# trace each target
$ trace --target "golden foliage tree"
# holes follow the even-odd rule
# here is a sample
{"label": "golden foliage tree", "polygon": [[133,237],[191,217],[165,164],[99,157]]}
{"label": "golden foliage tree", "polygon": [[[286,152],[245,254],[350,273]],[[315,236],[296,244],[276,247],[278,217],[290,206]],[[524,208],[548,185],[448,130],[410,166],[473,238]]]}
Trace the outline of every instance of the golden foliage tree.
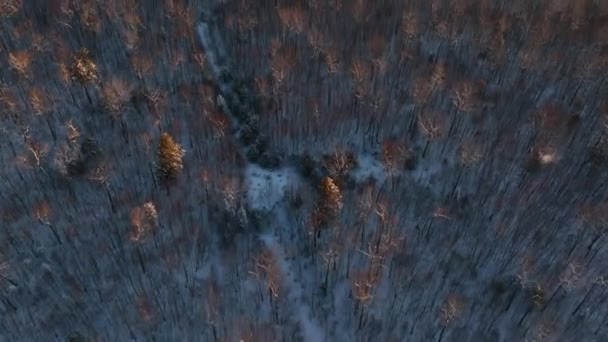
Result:
{"label": "golden foliage tree", "polygon": [[338,214],[342,208],[342,196],[339,188],[331,177],[324,177],[321,182],[321,205],[324,211],[330,216],[334,216]]}
{"label": "golden foliage tree", "polygon": [[161,136],[158,148],[158,159],[157,170],[160,178],[166,180],[175,178],[183,168],[183,164],[182,159],[184,155],[184,150],[182,149],[180,144],[176,143],[172,137],[167,133],[163,133]]}
{"label": "golden foliage tree", "polygon": [[320,193],[318,201],[312,216],[312,224],[314,229],[319,233],[319,228],[323,227],[335,218],[343,207],[342,196],[339,188],[331,177],[324,177],[321,182],[319,191]]}

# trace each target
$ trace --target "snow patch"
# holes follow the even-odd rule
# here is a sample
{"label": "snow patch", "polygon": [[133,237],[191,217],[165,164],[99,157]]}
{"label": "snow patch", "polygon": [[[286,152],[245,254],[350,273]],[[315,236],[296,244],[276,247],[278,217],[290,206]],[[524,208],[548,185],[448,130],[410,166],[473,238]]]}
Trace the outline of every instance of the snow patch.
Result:
{"label": "snow patch", "polygon": [[335,336],[336,340],[346,341],[353,340],[352,336],[347,332],[351,330],[346,322],[343,315],[348,315],[348,310],[347,306],[349,303],[349,294],[351,290],[350,284],[346,281],[341,281],[335,285],[334,292],[333,304],[334,312],[338,314],[332,316],[331,318],[335,323],[336,327]]}
{"label": "snow patch", "polygon": [[413,178],[417,181],[421,183],[430,183],[430,179],[435,176],[440,174],[442,166],[442,164],[438,157],[424,162],[421,162],[418,168],[417,167],[413,174]]}
{"label": "snow patch", "polygon": [[358,163],[357,167],[352,171],[352,175],[355,180],[360,183],[365,181],[370,178],[374,178],[377,182],[381,183],[386,180],[386,174],[383,166],[377,159],[372,156],[368,155],[364,155],[359,157],[357,161]]}
{"label": "snow patch", "polygon": [[214,74],[219,75],[221,70],[218,66],[218,62],[216,59],[216,55],[214,54],[212,49],[208,48],[213,45],[211,41],[211,35],[210,30],[208,25],[204,23],[200,23],[197,27],[197,32],[200,39],[205,50],[206,56],[209,61],[208,65],[210,65]]}
{"label": "snow patch", "polygon": [[283,284],[286,290],[288,299],[295,316],[300,325],[305,341],[316,342],[320,342],[325,341],[324,335],[318,323],[311,313],[310,309],[307,304],[302,301],[303,293],[301,285],[295,278],[293,272],[293,268],[289,261],[286,259],[285,254],[281,246],[272,234],[264,234],[259,237],[267,247],[274,252],[279,267],[283,277]]}
{"label": "snow patch", "polygon": [[250,207],[254,209],[263,210],[271,210],[277,203],[283,199],[286,191],[297,179],[294,172],[285,168],[273,171],[263,169],[255,165],[249,165],[246,169],[245,174],[247,193],[247,199]]}

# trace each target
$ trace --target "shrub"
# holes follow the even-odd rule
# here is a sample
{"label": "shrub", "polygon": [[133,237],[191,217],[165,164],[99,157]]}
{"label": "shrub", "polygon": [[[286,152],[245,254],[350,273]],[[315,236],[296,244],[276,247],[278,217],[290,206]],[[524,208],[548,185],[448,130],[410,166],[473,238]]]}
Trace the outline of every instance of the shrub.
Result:
{"label": "shrub", "polygon": [[80,148],[80,152],[84,161],[89,162],[94,160],[100,155],[100,151],[97,142],[94,138],[90,137],[87,137],[83,143],[82,143]]}
{"label": "shrub", "polygon": [[84,336],[77,332],[75,332],[71,334],[70,335],[67,339],[67,342],[86,342],[87,340]]}
{"label": "shrub", "polygon": [[526,289],[527,294],[530,301],[530,304],[535,308],[540,309],[546,304],[547,300],[546,294],[542,287],[540,285],[536,285]]}
{"label": "shrub", "polygon": [[539,170],[541,166],[541,162],[537,151],[531,151],[527,158],[525,165],[526,172],[527,171],[532,173]]}
{"label": "shrub", "polygon": [[239,82],[241,83],[237,86],[236,91],[240,98],[246,103],[251,102],[253,99],[252,95],[250,92],[248,85],[244,82]]}
{"label": "shrub", "polygon": [[81,159],[77,159],[70,161],[67,165],[67,171],[68,175],[73,176],[79,176],[83,175],[86,171],[86,166],[85,162]]}
{"label": "shrub", "polygon": [[[252,144],[248,145],[247,157],[250,162],[257,163],[263,164],[261,160],[263,155],[267,154],[266,150],[268,146],[268,142],[267,138],[263,135],[259,135]],[[268,156],[264,157],[268,159]]]}
{"label": "shrub", "polygon": [[259,119],[255,116],[250,116],[247,120],[241,127],[240,134],[240,138],[241,142],[247,145],[251,144],[251,143],[255,142],[259,134]]}
{"label": "shrub", "polygon": [[280,163],[280,159],[275,155],[267,151],[265,151],[260,155],[259,162],[260,166],[261,166],[268,169],[275,169],[279,167]]}
{"label": "shrub", "polygon": [[234,80],[234,76],[225,66],[220,72],[219,78],[221,82],[226,83],[232,83]]}
{"label": "shrub", "polygon": [[589,159],[592,164],[597,167],[603,165],[608,159],[608,136],[603,134],[595,145],[589,148]]}
{"label": "shrub", "polygon": [[258,134],[257,136],[254,144],[258,147],[259,150],[263,152],[267,150],[268,148],[269,143],[268,138],[266,135],[262,134]]}
{"label": "shrub", "polygon": [[247,159],[249,162],[256,163],[258,162],[261,155],[261,153],[258,149],[253,146],[250,146],[246,153]]}
{"label": "shrub", "polygon": [[97,72],[97,67],[93,60],[91,59],[89,51],[86,49],[82,49],[75,55],[73,63],[71,69],[71,73],[72,79],[76,80],[82,83],[90,82],[91,81],[95,81],[98,79]]}
{"label": "shrub", "polygon": [[503,279],[493,279],[491,283],[491,287],[495,294],[499,295],[503,294],[509,290],[509,286],[508,282]]}
{"label": "shrub", "polygon": [[226,100],[221,94],[216,97],[216,105],[219,110],[225,114],[229,115],[230,111],[226,102]]}
{"label": "shrub", "polygon": [[315,174],[315,162],[309,154],[304,154],[300,159],[299,166],[299,170],[301,174],[304,178],[309,178],[314,176]]}

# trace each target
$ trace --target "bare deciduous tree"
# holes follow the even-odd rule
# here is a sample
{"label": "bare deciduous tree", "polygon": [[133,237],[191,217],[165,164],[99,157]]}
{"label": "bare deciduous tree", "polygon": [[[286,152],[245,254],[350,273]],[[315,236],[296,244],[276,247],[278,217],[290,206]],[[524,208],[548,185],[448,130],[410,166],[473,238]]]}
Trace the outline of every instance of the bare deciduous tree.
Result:
{"label": "bare deciduous tree", "polygon": [[277,298],[280,293],[280,272],[275,255],[271,250],[265,249],[259,256],[254,259],[254,269],[250,273],[258,279],[265,277],[268,290],[271,298]]}
{"label": "bare deciduous tree", "polygon": [[134,241],[142,241],[148,234],[152,232],[157,228],[158,224],[158,214],[155,205],[151,202],[147,202],[141,206],[132,209],[130,215],[130,221],[132,229],[130,235],[130,239]]}
{"label": "bare deciduous tree", "polygon": [[124,79],[116,77],[109,77],[108,81],[104,83],[101,89],[101,93],[106,110],[110,113],[113,118],[116,118],[126,103],[130,100],[132,89],[131,85]]}
{"label": "bare deciduous tree", "polygon": [[350,171],[356,166],[356,160],[352,154],[342,150],[338,150],[328,156],[325,156],[321,161],[324,167],[328,172],[333,181],[333,179],[339,179],[347,176]]}
{"label": "bare deciduous tree", "polygon": [[418,115],[418,126],[423,134],[430,140],[437,139],[443,135],[444,127],[444,123],[439,113],[432,112],[430,113],[422,113]]}
{"label": "bare deciduous tree", "polygon": [[21,75],[25,77],[29,77],[29,68],[33,60],[32,52],[26,50],[22,50],[13,53],[9,53],[9,56],[8,60],[11,67],[15,70]]}
{"label": "bare deciduous tree", "polygon": [[445,301],[441,309],[441,314],[442,322],[446,325],[451,323],[458,318],[463,309],[464,301],[462,297],[455,294],[451,294]]}

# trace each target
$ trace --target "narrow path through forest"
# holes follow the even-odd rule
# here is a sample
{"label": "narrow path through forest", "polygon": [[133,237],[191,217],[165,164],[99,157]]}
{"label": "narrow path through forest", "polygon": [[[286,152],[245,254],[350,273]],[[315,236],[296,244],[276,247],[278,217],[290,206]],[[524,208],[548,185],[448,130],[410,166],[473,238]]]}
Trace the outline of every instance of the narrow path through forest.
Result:
{"label": "narrow path through forest", "polygon": [[[280,168],[272,170],[251,163],[246,167],[247,187],[246,192],[252,205],[258,207],[269,215],[271,228],[260,235],[260,239],[268,249],[273,252],[282,277],[282,284],[290,311],[299,326],[306,341],[315,342],[325,341],[323,332],[318,322],[313,316],[309,306],[303,300],[303,288],[294,275],[295,268],[287,259],[282,246],[276,239],[274,230],[288,227],[287,214],[284,207],[277,204],[282,200],[292,172],[286,168]],[[215,23],[209,14],[203,14],[197,28],[197,32],[206,55],[209,66],[215,77],[220,91],[225,100],[238,93],[229,82],[225,80],[226,72],[231,73],[227,56],[217,28],[213,26]],[[228,113],[235,122],[239,122],[234,113]],[[248,154],[243,150],[243,155]],[[247,146],[241,146],[242,150]]]}

